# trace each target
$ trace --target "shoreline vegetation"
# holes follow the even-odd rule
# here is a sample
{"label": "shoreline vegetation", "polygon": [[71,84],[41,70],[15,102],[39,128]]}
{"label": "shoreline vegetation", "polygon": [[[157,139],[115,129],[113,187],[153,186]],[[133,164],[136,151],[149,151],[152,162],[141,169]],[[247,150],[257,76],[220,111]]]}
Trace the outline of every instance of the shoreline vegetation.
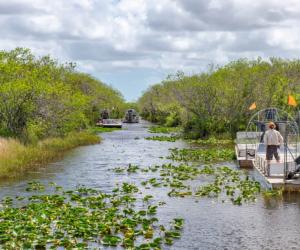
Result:
{"label": "shoreline vegetation", "polygon": [[278,58],[270,58],[266,60],[259,59],[253,60],[242,59],[231,62],[223,66],[211,66],[209,70],[200,74],[186,75],[182,72],[169,76],[161,82],[151,86],[142,95],[137,102],[141,116],[146,120],[168,127],[182,127],[185,137],[191,139],[208,138],[212,136],[227,138],[234,138],[237,131],[245,130],[249,119],[256,111],[249,110],[250,105],[255,102],[257,106],[257,110],[270,107],[277,107],[285,110],[293,116],[296,116],[297,107],[292,109],[287,105],[287,96],[292,93],[298,104],[300,99],[300,87],[299,83],[300,79],[299,71],[300,65],[300,60],[289,60]]}
{"label": "shoreline vegetation", "polygon": [[88,131],[84,131],[80,132],[73,132],[63,137],[59,138],[49,138],[42,140],[35,144],[26,145],[22,144],[19,140],[10,138],[0,140],[0,179],[9,178],[15,178],[23,174],[27,171],[36,169],[51,162],[60,158],[68,151],[77,147],[87,145],[96,144],[101,142],[101,138],[97,135]]}
{"label": "shoreline vegetation", "polygon": [[93,128],[103,109],[110,110],[110,118],[120,118],[130,104],[126,103],[121,93],[110,86],[87,74],[78,72],[74,63],[67,63],[61,64],[49,56],[37,57],[28,49],[18,48],[10,51],[0,51],[0,178],[15,177],[29,170],[48,163],[62,156],[64,152],[78,146],[101,142],[96,133],[107,131]]}
{"label": "shoreline vegetation", "polygon": [[92,127],[86,130],[78,132],[72,132],[62,137],[47,138],[34,144],[25,145],[20,140],[11,138],[0,138],[0,180],[6,178],[15,178],[23,174],[27,171],[36,169],[47,164],[59,159],[64,156],[65,153],[77,147],[96,144],[100,143],[102,139],[98,134],[118,130],[117,128],[110,128]]}

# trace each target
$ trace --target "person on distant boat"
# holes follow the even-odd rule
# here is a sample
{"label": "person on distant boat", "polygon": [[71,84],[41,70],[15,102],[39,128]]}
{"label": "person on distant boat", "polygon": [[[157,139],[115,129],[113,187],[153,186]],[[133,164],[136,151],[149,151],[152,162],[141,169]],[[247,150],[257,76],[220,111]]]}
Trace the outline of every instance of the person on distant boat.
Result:
{"label": "person on distant boat", "polygon": [[109,114],[108,110],[104,109],[101,113],[101,119],[109,119]]}
{"label": "person on distant boat", "polygon": [[283,142],[283,138],[279,131],[278,131],[275,129],[276,127],[274,123],[272,122],[270,122],[268,126],[269,128],[265,133],[264,138],[264,142],[266,146],[266,153],[267,167],[267,171],[266,175],[269,176],[270,174],[270,162],[273,158],[273,156],[274,156],[278,163],[280,161],[280,157],[278,153],[278,149]]}

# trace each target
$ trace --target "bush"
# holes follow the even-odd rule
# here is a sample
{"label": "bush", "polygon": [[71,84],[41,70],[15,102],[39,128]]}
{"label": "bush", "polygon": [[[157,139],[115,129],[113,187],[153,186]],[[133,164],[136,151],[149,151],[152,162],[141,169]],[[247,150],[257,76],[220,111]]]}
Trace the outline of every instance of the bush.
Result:
{"label": "bush", "polygon": [[206,137],[213,135],[228,134],[234,137],[237,130],[244,129],[247,122],[255,111],[249,111],[249,106],[255,101],[257,105],[257,109],[261,109],[273,106],[284,109],[292,113],[298,109],[292,109],[288,108],[287,101],[288,92],[294,95],[296,100],[300,100],[300,76],[298,73],[300,69],[300,60],[285,60],[278,58],[271,58],[265,61],[259,59],[251,61],[245,59],[241,59],[230,63],[221,67],[216,67],[208,72],[187,76],[179,72],[174,76],[170,76],[159,84],[151,86],[142,96],[138,101],[139,109],[143,111],[144,118],[153,122],[170,126],[182,125],[189,138]]}
{"label": "bush", "polygon": [[39,140],[49,137],[63,136],[75,130],[85,129],[90,125],[94,125],[100,115],[100,111],[105,108],[110,109],[114,109],[114,116],[119,116],[123,115],[125,107],[125,103],[123,98],[120,93],[111,87],[97,80],[89,75],[77,72],[72,63],[61,65],[48,56],[37,58],[27,49],[18,48],[11,51],[0,51],[0,66],[1,70],[0,79],[0,136],[10,136],[15,137],[23,142],[30,143],[35,143]]}

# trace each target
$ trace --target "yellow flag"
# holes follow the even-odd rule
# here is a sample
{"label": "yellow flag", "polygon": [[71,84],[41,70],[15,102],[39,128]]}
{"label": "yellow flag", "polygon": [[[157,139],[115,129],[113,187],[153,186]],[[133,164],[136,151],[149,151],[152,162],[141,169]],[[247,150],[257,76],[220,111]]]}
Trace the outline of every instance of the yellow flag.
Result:
{"label": "yellow flag", "polygon": [[292,95],[289,95],[288,98],[288,105],[296,107],[297,105],[297,103],[295,99]]}
{"label": "yellow flag", "polygon": [[254,104],[253,102],[249,108],[249,110],[253,110],[257,108],[255,101]]}

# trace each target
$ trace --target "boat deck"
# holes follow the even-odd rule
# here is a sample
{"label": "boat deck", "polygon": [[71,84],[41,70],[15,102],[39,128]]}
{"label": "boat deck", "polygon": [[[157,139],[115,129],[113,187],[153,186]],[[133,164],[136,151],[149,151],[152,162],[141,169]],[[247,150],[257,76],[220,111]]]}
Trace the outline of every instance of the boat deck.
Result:
{"label": "boat deck", "polygon": [[[288,180],[284,179],[284,163],[283,161],[284,157],[283,153],[279,153],[281,159],[279,163],[275,160],[270,161],[270,176],[265,176],[267,166],[267,162],[265,157],[265,153],[257,153],[254,162],[253,160],[253,165],[254,167],[258,172],[260,174],[262,179],[266,182],[267,186],[268,186],[275,189],[279,189],[281,188],[287,191],[299,191],[300,189],[300,179],[296,179]],[[295,166],[295,162],[290,159],[288,159],[288,163],[291,167]]]}
{"label": "boat deck", "polygon": [[[265,149],[264,145],[262,144],[257,147],[257,145],[236,144],[236,154],[238,162],[241,168],[254,168],[258,174],[256,176],[258,180],[264,183],[266,187],[273,188],[277,189],[282,188],[285,190],[294,191],[300,191],[300,178],[297,179],[287,180],[284,177],[284,159],[283,148],[280,149],[280,162],[277,162],[274,158],[270,163],[270,175],[266,176],[267,169],[267,165]],[[294,160],[290,157],[288,157],[287,162],[289,169],[294,169],[296,166]]]}

